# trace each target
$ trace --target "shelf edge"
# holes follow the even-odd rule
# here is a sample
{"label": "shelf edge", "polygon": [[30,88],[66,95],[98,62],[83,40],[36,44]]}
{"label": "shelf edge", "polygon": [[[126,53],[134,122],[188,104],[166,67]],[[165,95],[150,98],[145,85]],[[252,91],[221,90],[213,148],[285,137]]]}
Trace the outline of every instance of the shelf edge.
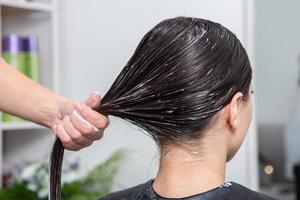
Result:
{"label": "shelf edge", "polygon": [[2,123],[0,128],[2,131],[6,131],[23,130],[27,130],[34,129],[32,130],[39,129],[46,129],[46,128],[34,123],[28,122],[21,123],[23,122],[19,123]]}
{"label": "shelf edge", "polygon": [[53,10],[53,6],[54,5],[45,3],[29,2],[23,1],[5,0],[0,0],[0,4],[1,6],[5,6],[13,8],[23,9],[30,10],[38,11],[51,12]]}

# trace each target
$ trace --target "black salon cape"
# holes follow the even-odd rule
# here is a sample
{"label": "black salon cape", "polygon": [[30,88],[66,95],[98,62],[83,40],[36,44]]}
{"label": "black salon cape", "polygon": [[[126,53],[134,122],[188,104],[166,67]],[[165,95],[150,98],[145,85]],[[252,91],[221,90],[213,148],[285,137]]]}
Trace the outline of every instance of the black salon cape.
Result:
{"label": "black salon cape", "polygon": [[182,198],[164,198],[155,193],[152,187],[153,179],[145,183],[125,190],[113,193],[99,200],[166,200],[170,199],[199,200],[276,200],[270,197],[253,191],[243,186],[233,182],[228,182],[223,185],[209,191],[199,194],[188,197]]}

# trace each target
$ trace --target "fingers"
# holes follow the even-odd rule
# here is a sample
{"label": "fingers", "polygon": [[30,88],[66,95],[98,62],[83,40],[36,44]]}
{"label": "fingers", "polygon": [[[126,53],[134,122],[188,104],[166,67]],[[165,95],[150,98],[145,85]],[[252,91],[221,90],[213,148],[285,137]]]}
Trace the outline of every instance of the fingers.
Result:
{"label": "fingers", "polygon": [[100,114],[92,109],[94,107],[99,105],[101,101],[100,93],[96,92],[92,92],[92,93],[88,99],[80,103],[69,101],[68,106],[64,106],[64,112],[61,112],[63,115],[55,120],[55,124],[52,128],[53,132],[59,137],[63,144],[65,148],[76,151],[88,146],[92,144],[94,140],[98,140],[102,138],[104,129],[107,127],[109,122],[108,117]]}
{"label": "fingers", "polygon": [[57,126],[53,128],[54,133],[59,137],[63,144],[65,148],[76,151],[88,146],[90,146],[93,142],[93,141],[101,139],[103,136],[103,130],[105,128],[103,125],[103,129],[98,129],[87,121],[80,115],[78,113],[75,109],[74,111],[70,116],[66,115],[63,119]]}
{"label": "fingers", "polygon": [[[82,133],[83,136],[89,139],[93,140],[97,140],[101,139],[103,135],[103,131],[106,127],[108,123],[108,119],[92,110],[88,107],[82,104],[80,107],[80,111],[76,110],[75,109],[71,115],[70,114],[70,119],[72,123],[77,130]],[[83,111],[86,115],[86,120],[82,115]],[[87,120],[88,118],[90,122]],[[94,121],[90,120],[93,119]]]}
{"label": "fingers", "polygon": [[63,144],[65,148],[69,149],[70,150],[76,151],[82,148],[81,146],[72,141],[71,137],[68,135],[63,126],[62,123],[59,123],[59,124],[53,127],[53,129],[52,129],[56,136],[58,136]]}
{"label": "fingers", "polygon": [[87,100],[86,99],[84,103],[89,107],[92,108],[97,106],[100,105],[101,99],[100,93],[97,91],[93,91]]}
{"label": "fingers", "polygon": [[108,126],[109,122],[108,117],[101,114],[93,110],[84,104],[79,104],[78,107],[77,111],[81,114],[79,115],[88,122],[97,129],[104,129]]}
{"label": "fingers", "polygon": [[86,147],[92,144],[93,141],[92,140],[85,137],[75,128],[70,120],[70,118],[69,116],[65,116],[63,120],[63,124],[64,128],[74,143],[75,142],[77,144],[82,145],[80,146]]}

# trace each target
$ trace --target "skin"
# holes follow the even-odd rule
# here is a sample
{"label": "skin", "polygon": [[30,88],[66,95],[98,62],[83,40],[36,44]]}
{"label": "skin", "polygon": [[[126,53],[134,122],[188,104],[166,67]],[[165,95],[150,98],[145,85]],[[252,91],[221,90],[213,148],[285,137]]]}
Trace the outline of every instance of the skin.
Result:
{"label": "skin", "polygon": [[87,146],[91,145],[94,141],[102,138],[104,129],[108,126],[108,118],[92,110],[92,108],[100,103],[101,99],[99,92],[93,92],[87,100],[79,102],[72,101],[62,96],[56,94],[28,78],[3,61],[2,59],[0,62],[0,110],[20,117],[52,129],[54,134],[60,138],[66,149],[73,150],[78,150]]}
{"label": "skin", "polygon": [[[182,198],[205,192],[224,184],[225,180],[225,175],[226,163],[235,155],[242,143],[251,122],[252,114],[252,95],[250,94],[246,101],[242,99],[243,94],[239,92],[234,95],[234,96],[229,104],[216,114],[212,127],[204,133],[204,137],[197,141],[199,147],[196,152],[186,150],[179,145],[169,145],[162,148],[162,156],[158,172],[153,184],[153,189],[160,195],[167,198]],[[251,87],[249,93],[253,92]]]}

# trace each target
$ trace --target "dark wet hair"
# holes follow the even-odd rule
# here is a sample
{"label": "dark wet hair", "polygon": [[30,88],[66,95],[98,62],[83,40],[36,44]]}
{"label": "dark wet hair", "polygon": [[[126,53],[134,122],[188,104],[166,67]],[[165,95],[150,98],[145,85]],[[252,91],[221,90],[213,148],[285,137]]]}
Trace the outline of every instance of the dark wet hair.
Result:
{"label": "dark wet hair", "polygon": [[[242,92],[244,100],[247,100],[252,76],[252,72],[247,54],[241,43],[231,31],[219,24],[208,20],[186,17],[177,17],[162,21],[145,35],[131,58],[103,98],[100,106],[93,109],[102,114],[116,116],[131,122],[144,130],[154,138],[159,144],[188,140],[199,137],[208,125],[214,115],[230,102],[235,93]],[[60,181],[60,173],[57,168],[61,167],[59,154],[64,153],[59,150],[61,144],[58,140],[53,150],[51,167],[52,179],[50,193],[57,195],[57,200],[59,195],[57,191],[59,187],[57,181]]]}

